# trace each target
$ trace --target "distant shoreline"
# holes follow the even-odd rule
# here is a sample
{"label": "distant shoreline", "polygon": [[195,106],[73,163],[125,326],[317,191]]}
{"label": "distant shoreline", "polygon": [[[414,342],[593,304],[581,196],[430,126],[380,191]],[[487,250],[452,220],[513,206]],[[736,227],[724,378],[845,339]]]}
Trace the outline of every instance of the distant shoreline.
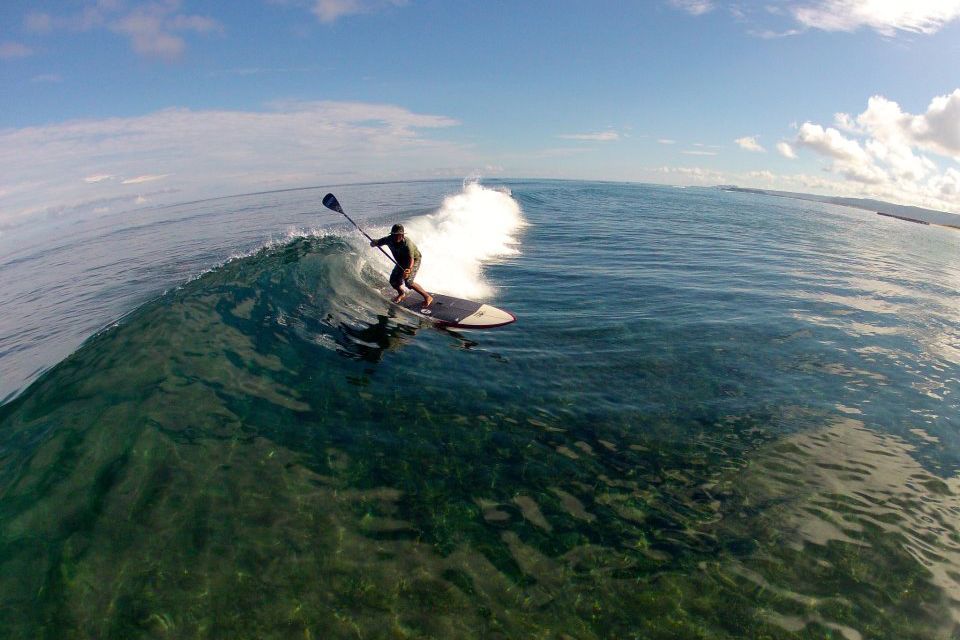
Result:
{"label": "distant shoreline", "polygon": [[782,197],[850,207],[865,210],[875,211],[879,215],[919,224],[939,226],[960,230],[960,215],[953,213],[895,204],[872,199],[849,198],[845,197],[822,196],[801,193],[739,187],[734,185],[718,185],[718,188],[724,191]]}
{"label": "distant shoreline", "polygon": [[[930,225],[931,223],[926,221],[899,215],[888,213],[878,211],[877,214],[882,216],[894,218],[910,222],[926,225]],[[950,226],[948,225],[942,225],[945,226]]]}

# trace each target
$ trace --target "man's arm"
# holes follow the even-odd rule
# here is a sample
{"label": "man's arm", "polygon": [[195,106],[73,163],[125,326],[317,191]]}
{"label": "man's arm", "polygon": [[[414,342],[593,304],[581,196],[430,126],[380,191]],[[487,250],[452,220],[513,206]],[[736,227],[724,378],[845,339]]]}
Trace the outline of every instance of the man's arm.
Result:
{"label": "man's arm", "polygon": [[409,263],[405,269],[404,277],[408,277],[415,263],[415,258],[417,251],[417,247],[409,240],[407,240],[407,244],[409,260]]}

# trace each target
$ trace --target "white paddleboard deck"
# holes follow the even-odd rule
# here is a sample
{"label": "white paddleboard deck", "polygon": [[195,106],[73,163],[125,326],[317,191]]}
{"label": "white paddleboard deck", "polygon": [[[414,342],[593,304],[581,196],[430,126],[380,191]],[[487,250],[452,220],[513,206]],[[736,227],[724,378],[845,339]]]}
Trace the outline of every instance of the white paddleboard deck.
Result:
{"label": "white paddleboard deck", "polygon": [[[503,326],[515,322],[516,318],[511,312],[483,303],[476,302],[442,294],[431,293],[434,299],[433,303],[428,307],[424,306],[423,297],[412,291],[400,302],[395,304],[423,318],[442,326],[469,329],[486,329]],[[396,293],[392,288],[382,292],[392,300]]]}

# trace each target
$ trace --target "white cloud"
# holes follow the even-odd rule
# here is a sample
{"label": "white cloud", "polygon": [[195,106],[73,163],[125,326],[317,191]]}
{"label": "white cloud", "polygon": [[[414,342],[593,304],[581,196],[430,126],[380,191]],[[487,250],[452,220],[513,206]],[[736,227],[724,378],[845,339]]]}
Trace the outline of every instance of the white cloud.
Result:
{"label": "white cloud", "polygon": [[7,60],[28,57],[34,53],[31,48],[21,43],[9,41],[0,43],[0,59]]}
{"label": "white cloud", "polygon": [[901,137],[908,142],[930,151],[943,155],[948,155],[960,160],[960,89],[956,89],[949,95],[934,97],[924,115],[913,115],[902,112],[898,104],[877,95],[869,100],[867,111],[857,117],[857,122],[871,133],[883,133],[891,137]]}
{"label": "white cloud", "polygon": [[331,23],[343,16],[362,12],[363,4],[358,0],[317,0],[315,5],[313,11],[320,21],[324,23]]}
{"label": "white cloud", "polygon": [[854,118],[844,114],[838,114],[836,120],[846,124],[849,132],[869,136],[891,147],[914,147],[945,156],[950,156],[960,162],[960,89],[956,89],[949,95],[934,97],[924,114],[914,115],[904,112],[898,104],[882,96],[874,96],[869,99],[867,109]]}
{"label": "white cloud", "polygon": [[684,150],[682,153],[686,155],[703,156],[714,156],[718,155],[718,152],[714,151],[698,150]]}
{"label": "white cloud", "polygon": [[718,171],[696,167],[676,167],[664,166],[654,170],[657,173],[669,176],[678,176],[683,178],[684,182],[696,184],[715,184],[729,181],[729,175]]}
{"label": "white cloud", "polygon": [[128,36],[135,51],[143,55],[154,56],[169,60],[177,59],[183,52],[185,48],[185,41],[178,36],[164,30],[160,18],[141,14],[128,16],[117,21],[112,27],[114,31]]}
{"label": "white cloud", "polygon": [[767,151],[757,142],[756,136],[749,136],[743,137],[734,140],[735,143],[743,149],[752,152],[763,152]]}
{"label": "white cloud", "polygon": [[878,163],[885,163],[893,176],[910,180],[921,180],[937,170],[936,165],[927,157],[916,155],[907,144],[887,144],[876,139],[869,139],[865,145],[868,152]]}
{"label": "white cloud", "polygon": [[950,168],[942,175],[934,177],[930,182],[930,186],[944,199],[955,200],[960,197],[960,171]]}
{"label": "white cloud", "polygon": [[851,32],[863,27],[871,28],[886,36],[893,36],[898,31],[928,34],[934,33],[950,22],[960,17],[960,0],[818,0],[790,8],[791,15],[804,26],[822,30]]}
{"label": "white cloud", "polygon": [[[856,197],[875,197],[889,201],[898,201],[896,192],[884,189],[875,189],[871,192],[865,192],[862,184],[840,179],[831,179],[828,175],[790,174],[778,174],[768,170],[760,170],[738,173],[720,171],[698,167],[662,166],[654,169],[649,169],[645,179],[665,183],[685,185],[705,185],[734,184],[745,186],[830,195]],[[953,178],[957,181],[944,186],[947,190],[952,187],[960,189],[960,171]],[[935,206],[937,202],[929,199],[927,206]],[[920,202],[914,197],[911,202],[916,205]]]}
{"label": "white cloud", "polygon": [[780,155],[788,159],[796,159],[797,157],[795,152],[791,145],[784,141],[778,143],[776,148]]}
{"label": "white cloud", "polygon": [[859,133],[861,132],[855,120],[845,113],[837,113],[834,118],[835,124],[840,130],[852,133]]}
{"label": "white cloud", "polygon": [[125,179],[120,182],[124,185],[139,184],[161,180],[168,177],[170,174],[164,174],[160,175],[143,175],[132,178]]}
{"label": "white cloud", "polygon": [[840,161],[853,162],[864,162],[868,161],[867,155],[858,142],[844,137],[840,132],[833,128],[826,128],[806,121],[799,129],[797,141],[801,144]]}
{"label": "white cloud", "polygon": [[329,24],[345,16],[373,12],[391,6],[402,6],[406,4],[406,0],[316,0],[312,11],[322,23]]}
{"label": "white cloud", "polygon": [[940,168],[935,160],[926,154],[933,154],[948,162],[960,163],[960,88],[950,94],[934,98],[924,113],[917,115],[904,112],[898,104],[882,96],[874,96],[869,99],[866,110],[855,117],[838,113],[834,120],[844,131],[808,122],[799,127],[795,144],[814,151],[829,161],[828,170],[860,185],[875,197],[902,203],[954,210],[960,210],[960,171],[955,167]]}
{"label": "white cloud", "polygon": [[777,31],[769,29],[765,29],[757,30],[753,29],[748,32],[752,35],[764,39],[769,40],[789,37],[799,35],[803,33],[803,30],[797,29],[789,29],[781,31]]}
{"label": "white cloud", "polygon": [[557,136],[564,139],[584,141],[594,141],[601,142],[616,141],[620,139],[620,134],[612,130],[603,132],[576,134],[564,134]]}
{"label": "white cloud", "polygon": [[857,141],[845,137],[837,130],[806,122],[800,127],[797,138],[797,143],[832,159],[834,171],[843,175],[849,179],[869,184],[880,184],[887,180],[889,176],[873,162],[872,158]]}
{"label": "white cloud", "polygon": [[702,15],[717,8],[712,0],[670,0],[670,4],[674,7],[685,11],[696,16]]}
{"label": "white cloud", "polygon": [[134,198],[183,199],[334,182],[355,182],[369,180],[434,178],[453,167],[484,166],[470,148],[421,133],[454,127],[460,123],[446,116],[416,113],[393,105],[331,102],[299,103],[276,104],[270,111],[201,111],[170,109],[137,117],[74,121],[51,125],[0,130],[0,173],[3,193],[0,197],[0,227],[19,224],[36,217],[76,209],[130,206]]}
{"label": "white cloud", "polygon": [[128,10],[122,1],[100,0],[96,4],[87,7],[79,13],[56,15],[39,12],[30,13],[25,20],[26,30],[39,34],[50,34],[59,30],[83,32],[98,29],[106,29],[128,38],[134,51],[142,55],[171,61],[180,57],[186,48],[186,42],[180,34],[187,32],[204,34],[224,31],[222,25],[214,19],[204,16],[184,14],[180,10],[182,0],[160,0],[145,3]]}
{"label": "white cloud", "polygon": [[114,179],[115,176],[107,174],[96,174],[84,178],[84,182],[90,184],[94,184]]}
{"label": "white cloud", "polygon": [[660,144],[665,145],[672,145],[676,144],[676,141],[672,139],[667,139],[663,138],[665,139],[659,139],[656,141]]}
{"label": "white cloud", "polygon": [[934,98],[928,108],[926,114],[914,118],[911,123],[911,129],[916,140],[937,152],[949,154],[960,159],[960,89],[955,89],[952,94]]}
{"label": "white cloud", "polygon": [[151,56],[173,61],[181,56],[186,46],[185,41],[176,32],[191,31],[197,33],[208,33],[222,30],[218,22],[206,17],[176,13],[180,2],[171,1],[163,3],[145,5],[111,22],[109,28],[113,31],[127,36],[136,52],[146,56]]}
{"label": "white cloud", "polygon": [[871,29],[887,37],[893,37],[900,33],[933,34],[960,17],[960,0],[779,0],[775,2],[761,2],[747,3],[740,0],[669,0],[670,5],[694,15],[699,15],[722,7],[739,23],[746,25],[748,33],[763,38],[777,38],[797,35],[812,29],[837,32],[853,32],[863,28]]}

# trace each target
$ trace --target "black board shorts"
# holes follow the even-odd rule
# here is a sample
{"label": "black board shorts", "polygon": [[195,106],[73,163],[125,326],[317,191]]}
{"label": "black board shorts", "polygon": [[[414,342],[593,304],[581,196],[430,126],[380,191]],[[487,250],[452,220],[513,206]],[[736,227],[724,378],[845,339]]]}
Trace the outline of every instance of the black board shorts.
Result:
{"label": "black board shorts", "polygon": [[392,287],[398,290],[402,282],[404,284],[409,288],[411,288],[420,266],[420,262],[415,262],[411,270],[410,276],[404,280],[403,275],[403,269],[399,266],[395,266],[391,273],[389,281]]}

